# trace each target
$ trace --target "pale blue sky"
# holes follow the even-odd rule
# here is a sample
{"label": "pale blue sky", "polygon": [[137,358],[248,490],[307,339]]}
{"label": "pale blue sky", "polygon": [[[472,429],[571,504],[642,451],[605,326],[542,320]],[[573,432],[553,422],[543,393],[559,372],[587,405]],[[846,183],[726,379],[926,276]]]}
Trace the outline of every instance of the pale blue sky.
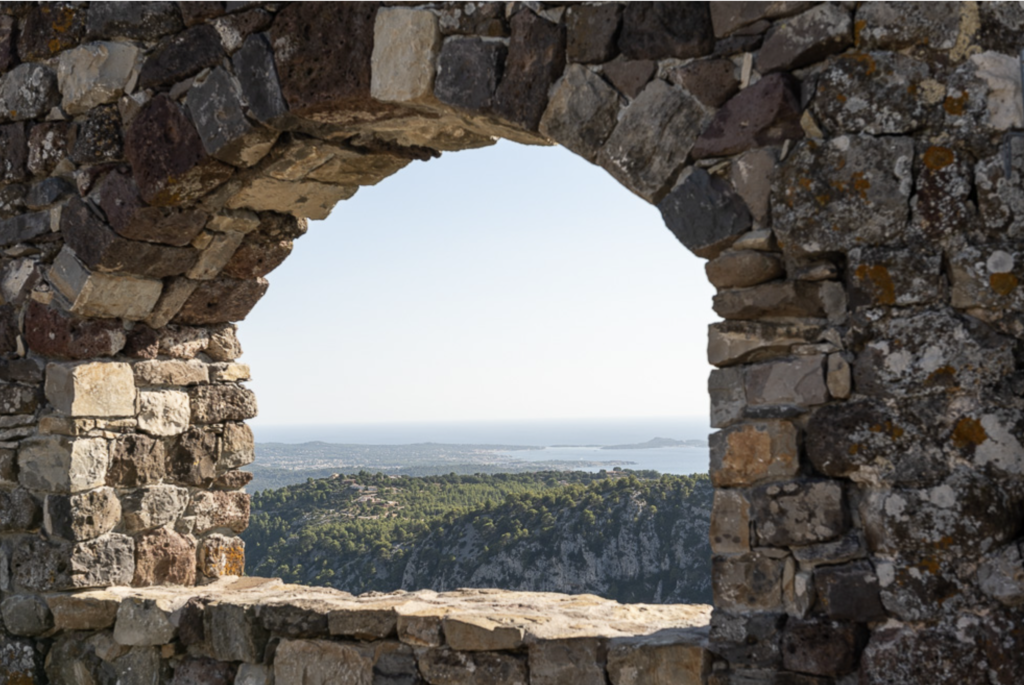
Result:
{"label": "pale blue sky", "polygon": [[666,229],[657,210],[616,183],[606,172],[561,148],[529,147],[503,141],[490,148],[446,154],[429,162],[416,162],[374,187],[363,188],[350,200],[339,204],[327,220],[313,223],[286,262],[269,276],[270,291],[240,326],[245,361],[251,365],[261,413],[254,425],[674,416],[707,417],[706,325],[716,319],[710,307],[713,290],[703,275],[703,261],[690,254]]}

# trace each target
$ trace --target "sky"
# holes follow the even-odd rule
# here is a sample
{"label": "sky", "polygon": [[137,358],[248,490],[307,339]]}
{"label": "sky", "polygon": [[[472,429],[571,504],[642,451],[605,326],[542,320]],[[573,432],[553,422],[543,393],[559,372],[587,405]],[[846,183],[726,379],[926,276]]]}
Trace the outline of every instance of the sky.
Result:
{"label": "sky", "polygon": [[312,424],[676,417],[708,417],[706,329],[715,318],[703,266],[664,226],[659,211],[621,186],[604,171],[560,147],[525,146],[504,141],[488,148],[451,153],[425,163],[417,161],[375,186],[361,188],[352,199],[338,204],[326,220],[312,223],[285,263],[269,275],[270,289],[241,325],[239,333],[261,411],[253,427]]}

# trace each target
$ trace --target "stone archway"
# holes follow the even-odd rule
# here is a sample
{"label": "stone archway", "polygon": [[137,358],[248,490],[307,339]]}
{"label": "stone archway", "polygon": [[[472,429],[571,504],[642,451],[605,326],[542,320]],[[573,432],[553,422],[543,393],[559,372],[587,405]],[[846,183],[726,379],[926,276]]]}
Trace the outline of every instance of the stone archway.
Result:
{"label": "stone archway", "polygon": [[[326,677],[344,663],[367,682],[374,672],[448,683],[478,671],[494,681],[548,683],[583,673],[621,685],[685,671],[694,682],[944,682],[984,671],[992,682],[1009,683],[1024,669],[1018,635],[1024,592],[1020,510],[1023,450],[1020,161],[1019,9],[1001,3],[815,3],[439,3],[139,3],[9,3],[0,10],[0,262],[3,441],[0,451],[0,588],[6,633],[0,644],[0,674],[33,678],[62,679],[75,669],[146,669],[157,678],[266,676],[266,644],[277,639],[277,680]],[[659,206],[672,233],[707,263],[722,321],[710,329],[712,452],[715,611],[708,637],[678,630],[685,608],[638,622],[627,608],[599,607],[619,625],[549,634],[507,617],[508,605],[463,596],[370,603],[252,582],[209,591],[181,589],[241,573],[244,554],[236,536],[249,518],[241,465],[252,459],[252,436],[243,423],[257,411],[232,324],[248,313],[309,219],[419,157],[489,144],[493,137],[564,146],[604,168],[635,194]],[[546,609],[578,622],[587,611],[554,600]],[[108,649],[70,630],[95,630]]]}

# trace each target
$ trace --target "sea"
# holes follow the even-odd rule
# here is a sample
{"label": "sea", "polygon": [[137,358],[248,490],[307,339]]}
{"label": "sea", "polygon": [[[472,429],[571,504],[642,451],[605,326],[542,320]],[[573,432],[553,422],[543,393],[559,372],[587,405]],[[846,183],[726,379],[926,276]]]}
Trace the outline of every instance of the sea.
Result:
{"label": "sea", "polygon": [[[625,468],[675,474],[708,473],[709,452],[707,447],[666,447],[662,448],[602,450],[600,446],[640,444],[657,437],[685,440],[706,440],[712,430],[704,418],[655,417],[651,418],[449,422],[295,425],[283,426],[252,424],[256,441],[297,444],[314,441],[342,444],[401,445],[429,442],[449,444],[483,444],[545,447],[541,450],[504,451],[500,453],[526,461],[590,461],[631,462]],[[591,466],[581,470],[598,471],[602,466]]]}

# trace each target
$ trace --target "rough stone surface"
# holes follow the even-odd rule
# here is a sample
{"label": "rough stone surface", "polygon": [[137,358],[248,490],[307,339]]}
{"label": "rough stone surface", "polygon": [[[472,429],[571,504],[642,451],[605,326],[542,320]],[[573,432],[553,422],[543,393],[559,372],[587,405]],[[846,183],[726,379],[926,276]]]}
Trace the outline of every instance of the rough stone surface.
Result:
{"label": "rough stone surface", "polygon": [[756,84],[745,89],[719,109],[714,118],[695,143],[691,153],[694,158],[717,157],[737,154],[752,148],[782,144],[785,140],[801,139],[805,135],[799,123],[801,111],[799,97],[799,83],[789,75],[773,74],[762,79]]}
{"label": "rough stone surface", "polygon": [[802,67],[844,50],[853,43],[854,25],[848,10],[832,3],[822,3],[787,21],[776,23],[766,36],[763,44],[757,56],[757,69],[763,73]]}
{"label": "rough stone surface", "polygon": [[121,498],[121,511],[126,531],[132,533],[158,528],[174,521],[183,514],[189,502],[189,495],[187,489],[168,485],[152,485],[132,490]]}
{"label": "rough stone surface", "polygon": [[44,530],[50,535],[55,535],[68,540],[86,540],[98,537],[111,531],[118,525],[122,512],[121,504],[112,488],[98,488],[98,489],[72,495],[47,495],[45,502]]}
{"label": "rough stone surface", "polygon": [[168,390],[144,390],[139,392],[139,430],[155,436],[171,436],[180,434],[188,427],[190,418],[189,398],[187,394],[178,390]]}
{"label": "rough stone surface", "polygon": [[439,101],[466,110],[484,112],[491,111],[498,82],[503,72],[508,49],[505,45],[476,38],[454,38],[445,42],[439,54],[434,94]]}
{"label": "rough stone surface", "polygon": [[740,288],[754,286],[777,278],[784,275],[784,267],[782,261],[778,256],[760,251],[741,250],[725,252],[705,265],[705,270],[709,281],[717,288]]}
{"label": "rough stone surface", "polygon": [[736,76],[736,67],[730,59],[713,59],[712,60],[696,61],[672,70],[669,74],[669,79],[674,83],[686,89],[701,101],[706,107],[720,107],[739,91],[740,83]]}
{"label": "rough stone surface", "polygon": [[657,205],[667,226],[680,241],[697,256],[714,259],[752,225],[750,214],[744,202],[727,183],[701,169],[694,170]]}
{"label": "rough stone surface", "polygon": [[539,126],[541,133],[584,158],[593,161],[615,126],[619,102],[619,97],[601,78],[586,68],[571,64],[566,70],[564,76],[554,91]]}
{"label": "rough stone surface", "polygon": [[603,66],[602,74],[617,90],[630,99],[634,99],[652,79],[657,72],[658,66],[656,62],[649,60],[616,60]]}
{"label": "rough stone surface", "polygon": [[658,59],[673,57],[682,59],[706,55],[712,51],[714,42],[710,13],[707,5],[699,3],[685,4],[667,4],[654,2],[635,2],[627,5],[623,12],[622,27],[617,44],[622,53],[633,59]]}
{"label": "rough stone surface", "polygon": [[224,56],[218,33],[211,25],[201,25],[190,28],[178,35],[169,37],[162,41],[143,64],[139,74],[139,85],[143,88],[152,88],[169,85],[181,81],[205,68],[212,67],[219,63]]}
{"label": "rough stone surface", "polygon": [[46,397],[57,410],[69,416],[99,416],[103,417],[130,416],[135,414],[135,400],[134,377],[129,365],[119,362],[86,362],[82,363],[51,363],[46,366]]}
{"label": "rough stone surface", "polygon": [[617,39],[621,21],[622,7],[613,2],[594,6],[576,5],[567,8],[565,16],[567,35],[567,58],[570,63],[598,63],[605,62],[613,58],[617,51]]}
{"label": "rough stone surface", "polygon": [[711,435],[711,478],[716,487],[741,486],[749,485],[762,480],[775,480],[795,476],[799,468],[799,454],[796,429],[790,422],[772,420],[733,426]]}
{"label": "rough stone surface", "polygon": [[789,404],[803,406],[821,405],[829,399],[825,376],[824,364],[825,360],[821,354],[796,358],[788,361],[765,362],[748,367],[745,376],[746,397],[749,405]]}
{"label": "rough stone surface", "polygon": [[371,58],[371,79],[370,94],[376,99],[387,102],[412,103],[433,100],[435,64],[441,43],[441,36],[437,18],[430,11],[401,8],[388,8],[378,11],[374,28],[373,52]]}
{"label": "rough stone surface", "polygon": [[61,53],[58,63],[57,77],[62,99],[62,109],[71,114],[81,114],[98,105],[114,102],[123,94],[139,55],[138,48],[129,44],[107,41],[98,41]]}
{"label": "rough stone surface", "polygon": [[229,528],[236,533],[242,532],[248,524],[249,512],[249,498],[247,494],[235,492],[199,492],[194,495],[190,507],[190,512],[196,516],[196,533],[201,534],[217,528]]}
{"label": "rough stone surface", "polygon": [[101,439],[69,439],[63,436],[39,436],[22,442],[18,452],[19,468],[19,482],[27,488],[52,492],[76,492],[102,486],[104,482],[109,458],[106,441]]}
{"label": "rough stone surface", "polygon": [[265,292],[269,285],[267,281],[261,278],[242,280],[230,278],[219,278],[203,282],[187,300],[172,321],[195,325],[217,324],[229,321],[239,321],[245,318]]}
{"label": "rough stone surface", "polygon": [[763,485],[753,490],[750,496],[752,516],[758,544],[769,547],[797,546],[825,542],[836,538],[845,532],[850,524],[842,486],[832,481],[791,481]]}
{"label": "rough stone surface", "polygon": [[52,69],[37,63],[25,63],[14,68],[0,79],[0,111],[5,119],[16,121],[28,120],[44,116],[59,103],[59,95],[57,77]]}

